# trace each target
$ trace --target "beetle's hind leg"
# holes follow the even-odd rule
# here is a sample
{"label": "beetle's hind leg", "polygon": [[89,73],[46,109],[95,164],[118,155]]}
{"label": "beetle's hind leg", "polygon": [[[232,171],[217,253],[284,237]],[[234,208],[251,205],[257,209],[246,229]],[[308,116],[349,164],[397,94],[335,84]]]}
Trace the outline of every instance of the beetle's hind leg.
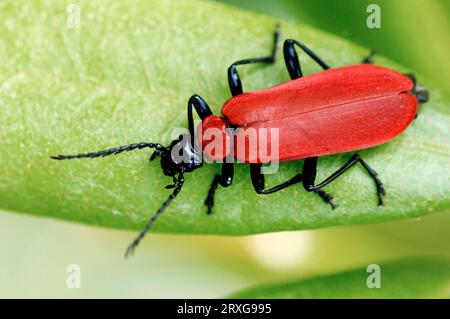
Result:
{"label": "beetle's hind leg", "polygon": [[230,90],[233,96],[235,96],[243,93],[242,83],[241,82],[240,77],[237,70],[237,66],[240,65],[260,63],[274,63],[278,49],[278,44],[280,36],[279,25],[277,25],[274,33],[273,40],[273,46],[272,51],[270,55],[265,57],[248,59],[239,60],[235,62],[229,67],[227,72],[228,74],[228,79]]}
{"label": "beetle's hind leg", "polygon": [[377,191],[378,201],[378,205],[383,205],[383,201],[382,197],[386,194],[382,183],[378,177],[378,174],[361,158],[359,154],[354,154],[342,167],[337,170],[322,182],[316,185],[314,184],[316,175],[317,161],[317,157],[305,159],[303,170],[303,184],[304,188],[308,191],[315,191],[313,192],[321,191],[321,189],[332,182],[350,168],[356,164],[360,163],[373,179],[376,185]]}

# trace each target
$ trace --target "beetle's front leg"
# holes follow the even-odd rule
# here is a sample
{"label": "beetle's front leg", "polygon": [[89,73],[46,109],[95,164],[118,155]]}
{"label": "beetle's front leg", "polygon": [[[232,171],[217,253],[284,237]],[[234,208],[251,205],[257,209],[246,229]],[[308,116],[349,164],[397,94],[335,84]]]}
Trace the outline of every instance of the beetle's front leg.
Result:
{"label": "beetle's front leg", "polygon": [[207,207],[207,213],[208,215],[212,214],[212,210],[214,205],[214,196],[217,189],[220,184],[223,187],[229,187],[232,183],[234,172],[234,168],[233,163],[222,163],[222,170],[220,175],[218,174],[215,176],[208,192],[207,198],[205,199],[204,203]]}
{"label": "beetle's front leg", "polygon": [[190,136],[191,144],[192,148],[194,145],[194,141],[195,137],[194,132],[194,122],[192,110],[193,106],[201,120],[212,114],[212,113],[209,106],[203,98],[196,94],[192,95],[194,96],[191,96],[188,102],[187,110],[188,124],[188,128]]}

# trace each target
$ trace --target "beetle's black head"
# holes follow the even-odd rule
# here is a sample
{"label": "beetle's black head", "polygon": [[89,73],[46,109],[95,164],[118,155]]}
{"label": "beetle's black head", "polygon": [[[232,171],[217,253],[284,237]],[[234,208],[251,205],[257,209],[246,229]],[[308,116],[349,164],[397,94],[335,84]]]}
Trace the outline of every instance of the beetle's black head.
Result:
{"label": "beetle's black head", "polygon": [[150,160],[153,160],[157,155],[161,156],[161,168],[166,176],[174,176],[180,173],[190,172],[202,166],[202,163],[198,154],[195,149],[191,146],[191,142],[188,135],[180,135],[178,139],[172,141],[169,147],[162,151],[153,154]]}

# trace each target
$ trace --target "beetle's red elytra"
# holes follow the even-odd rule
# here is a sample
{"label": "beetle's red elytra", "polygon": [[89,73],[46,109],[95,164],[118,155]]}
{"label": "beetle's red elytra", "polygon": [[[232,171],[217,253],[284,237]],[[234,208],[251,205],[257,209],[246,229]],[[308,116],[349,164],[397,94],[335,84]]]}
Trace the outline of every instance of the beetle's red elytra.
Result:
{"label": "beetle's red elytra", "polygon": [[[249,165],[252,185],[258,194],[270,194],[300,183],[306,191],[316,193],[327,203],[336,208],[332,195],[322,189],[359,162],[375,183],[379,205],[383,205],[384,187],[376,171],[365,162],[358,153],[353,154],[345,164],[320,183],[315,183],[318,157],[361,150],[383,144],[394,138],[408,127],[417,114],[418,104],[428,101],[428,91],[417,84],[414,76],[402,74],[388,68],[371,64],[373,53],[360,64],[330,69],[328,65],[305,45],[294,39],[287,39],[283,45],[284,60],[291,80],[268,89],[244,93],[237,67],[241,65],[260,63],[269,64],[275,62],[278,46],[279,32],[277,27],[273,40],[273,48],[269,56],[235,61],[228,69],[228,81],[232,97],[222,106],[222,116],[214,115],[205,100],[195,94],[189,99],[187,109],[189,134],[183,134],[167,146],[157,143],[137,143],[89,153],[52,156],[51,159],[95,158],[137,149],[150,148],[155,149],[149,160],[161,157],[161,167],[165,175],[172,177],[173,183],[165,187],[174,190],[127,249],[126,256],[132,253],[147,232],[178,194],[185,182],[184,175],[203,166],[205,157],[222,163],[221,173],[214,176],[205,200],[208,214],[212,213],[215,193],[219,186],[227,187],[232,184],[234,173],[234,163],[223,159],[230,156]],[[269,133],[266,147],[277,149],[277,161],[304,160],[303,168],[289,180],[267,189],[261,165],[274,160],[246,151],[236,152],[237,140],[260,147],[262,137],[249,132],[278,130],[276,142]],[[307,76],[303,75],[297,52],[298,47],[325,70]],[[193,108],[202,121],[195,137],[194,127]],[[218,132],[219,138],[214,140],[207,132],[212,129]]]}
{"label": "beetle's red elytra", "polygon": [[[242,128],[237,134],[246,136],[246,129],[275,128],[279,129],[279,143],[276,147],[279,151],[279,161],[289,161],[359,150],[385,143],[399,134],[411,123],[417,111],[418,100],[411,92],[414,85],[410,78],[387,68],[369,64],[361,64],[332,69],[306,76],[263,90],[241,94],[231,98],[223,105],[222,113],[228,124]],[[251,161],[247,152],[246,156],[234,157],[241,162],[250,163],[265,163],[259,159]],[[257,140],[248,142],[257,144]],[[267,147],[271,149],[270,140]]]}

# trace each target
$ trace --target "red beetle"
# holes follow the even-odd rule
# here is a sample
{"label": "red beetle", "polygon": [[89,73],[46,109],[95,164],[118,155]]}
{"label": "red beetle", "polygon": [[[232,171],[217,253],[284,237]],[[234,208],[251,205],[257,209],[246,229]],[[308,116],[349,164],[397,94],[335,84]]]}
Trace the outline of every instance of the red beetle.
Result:
{"label": "red beetle", "polygon": [[[362,165],[376,184],[379,206],[385,191],[376,173],[358,154],[353,154],[344,165],[320,183],[315,183],[317,163],[317,157],[360,150],[386,143],[405,130],[417,114],[418,104],[428,101],[428,90],[416,86],[414,75],[404,75],[387,68],[371,64],[371,55],[360,64],[332,69],[313,52],[300,42],[290,39],[286,40],[283,47],[285,63],[292,80],[270,88],[244,94],[237,69],[238,65],[258,63],[274,63],[279,35],[278,29],[274,35],[274,44],[271,56],[253,59],[239,60],[228,68],[228,79],[232,97],[223,105],[222,116],[214,115],[205,101],[198,95],[191,96],[188,103],[188,122],[189,134],[182,135],[167,147],[156,143],[137,143],[96,152],[74,155],[59,155],[50,158],[59,160],[77,158],[94,158],[142,148],[155,148],[150,160],[160,156],[163,173],[173,178],[173,183],[165,188],[174,188],[172,193],[128,248],[126,254],[131,253],[156,220],[180,191],[184,183],[184,174],[203,166],[203,156],[210,161],[222,162],[222,172],[214,177],[205,202],[210,215],[214,204],[214,195],[218,186],[228,187],[232,184],[235,160],[250,164],[252,185],[258,194],[269,194],[301,182],[306,191],[316,193],[334,208],[333,197],[322,189],[358,162]],[[272,162],[292,161],[304,159],[303,170],[287,181],[266,190],[261,164]],[[303,77],[295,45],[300,48],[322,67],[324,71]],[[192,107],[194,107],[201,121],[195,138]]]}

